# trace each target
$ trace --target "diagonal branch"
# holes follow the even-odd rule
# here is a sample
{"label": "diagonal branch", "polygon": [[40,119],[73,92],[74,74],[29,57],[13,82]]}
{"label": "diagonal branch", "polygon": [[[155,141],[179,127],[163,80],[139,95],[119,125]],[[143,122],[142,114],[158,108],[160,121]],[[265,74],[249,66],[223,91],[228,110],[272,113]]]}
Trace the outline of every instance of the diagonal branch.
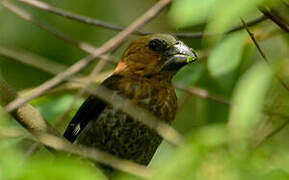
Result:
{"label": "diagonal branch", "polygon": [[[283,122],[281,123],[279,123],[273,127],[269,128],[265,128],[267,130],[265,134],[264,132],[265,135],[258,138],[258,136],[255,136],[256,140],[255,138],[254,147],[256,148],[260,146],[270,139],[272,137],[278,133],[286,127],[289,123],[289,117],[286,115],[281,114],[281,113],[269,111],[264,112],[264,114],[272,117],[277,117],[283,120]],[[262,125],[260,126],[263,128],[262,126]],[[266,124],[266,119],[265,122]]]}
{"label": "diagonal branch", "polygon": [[[12,102],[7,105],[5,109],[8,112],[10,112],[33,99],[47,92],[53,88],[60,84],[72,76],[79,72],[91,63],[96,58],[108,52],[128,38],[129,35],[146,24],[171,2],[171,0],[161,0],[156,4],[144,14],[116,36],[108,41],[94,52],[94,53],[88,56],[81,59],[76,63],[69,68],[64,72],[59,74],[50,80],[46,82],[34,89],[32,94],[24,99],[17,98]],[[3,5],[3,0],[2,3]]]}
{"label": "diagonal branch", "polygon": [[[204,37],[217,35],[217,33],[213,33],[197,32],[187,32],[181,33],[169,32],[169,34],[171,34],[179,38],[202,38]],[[253,26],[264,21],[268,19],[266,16],[261,16],[257,18],[252,20],[247,23],[247,26]],[[243,24],[241,24],[226,31],[225,33],[227,34],[231,33],[244,29],[244,28]]]}
{"label": "diagonal branch", "polygon": [[289,22],[281,16],[278,12],[278,11],[273,8],[272,8],[269,10],[268,10],[264,8],[259,8],[259,9],[264,15],[270,19],[282,29],[286,32],[288,33],[289,31]]}
{"label": "diagonal branch", "polygon": [[[254,35],[248,28],[244,20],[242,18],[241,21],[243,24],[245,28],[248,33],[254,44],[258,50],[258,51],[266,63],[270,66],[270,63],[265,54],[262,50],[254,36]],[[276,74],[275,76],[282,86],[283,87],[289,92],[289,88],[287,84],[285,83],[281,77]]]}
{"label": "diagonal branch", "polygon": [[[57,8],[50,5],[44,2],[42,2],[35,0],[17,0],[19,1],[26,4],[44,11],[50,12],[50,13],[70,19],[79,22],[87,24],[112,30],[117,31],[121,31],[125,28],[123,27],[111,24],[98,20],[84,16],[74,13]],[[200,32],[177,33],[174,32],[165,32],[171,34],[179,38],[201,38],[205,36],[215,35],[217,34],[215,34]],[[261,16],[247,23],[248,26],[252,26],[262,22],[268,18],[265,16]],[[243,25],[239,25],[227,31],[227,33],[229,33],[237,31],[243,29],[244,27]],[[145,35],[153,33],[153,32],[135,31],[133,34],[140,35]],[[160,33],[158,32],[154,32],[155,33]]]}
{"label": "diagonal branch", "polygon": [[90,74],[84,86],[80,89],[78,91],[69,107],[68,107],[56,121],[55,126],[58,126],[66,117],[78,101],[83,95],[87,90],[92,83],[95,76],[102,71],[102,70],[106,64],[106,62],[105,61],[101,61],[96,65]]}
{"label": "diagonal branch", "polygon": [[207,90],[199,88],[186,87],[186,86],[180,83],[174,83],[174,86],[179,89],[190,94],[200,97],[200,98],[212,100],[219,103],[226,105],[230,105],[230,101],[227,100],[222,97],[217,96],[210,94]]}
{"label": "diagonal branch", "polygon": [[34,67],[43,71],[54,75],[64,71],[67,68],[64,65],[57,63],[45,58],[45,57],[34,54],[23,49],[16,48],[16,49],[0,45],[0,56],[9,57],[7,58],[15,59],[24,64],[29,66]]}

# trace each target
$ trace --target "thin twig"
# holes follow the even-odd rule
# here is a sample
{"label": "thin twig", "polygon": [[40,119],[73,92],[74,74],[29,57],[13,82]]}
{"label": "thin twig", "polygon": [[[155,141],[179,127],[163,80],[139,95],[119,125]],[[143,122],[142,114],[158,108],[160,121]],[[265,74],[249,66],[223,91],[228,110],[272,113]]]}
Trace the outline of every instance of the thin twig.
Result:
{"label": "thin twig", "polygon": [[60,117],[56,122],[56,125],[60,124],[66,117],[75,105],[77,103],[78,99],[82,97],[83,95],[87,90],[92,83],[94,79],[97,75],[97,74],[101,72],[104,67],[105,67],[106,63],[105,61],[102,61],[97,64],[89,75],[85,84],[81,89],[79,89],[73,100],[73,101],[67,109]]}
{"label": "thin twig", "polygon": [[[248,27],[253,26],[268,19],[266,16],[261,16],[259,17],[248,22],[247,21],[247,25]],[[226,32],[229,33],[241,30],[245,28],[243,24],[241,24],[237,26]]]}
{"label": "thin twig", "polygon": [[66,66],[57,63],[45,58],[45,57],[40,56],[24,50],[22,49],[16,49],[0,45],[0,55],[3,56],[14,59],[18,60],[20,62],[25,64],[36,68],[54,75],[64,71],[66,68]]}
{"label": "thin twig", "polygon": [[[90,44],[85,42],[81,42],[73,39],[51,27],[42,22],[39,21],[32,15],[27,11],[19,7],[18,7],[11,3],[6,1],[2,1],[2,5],[10,11],[14,13],[14,14],[30,23],[31,23],[46,31],[50,33],[56,37],[63,40],[87,53],[92,54],[97,50],[94,46]],[[117,63],[117,60],[114,58],[108,55],[103,55],[99,57],[111,63]]]}
{"label": "thin twig", "polygon": [[[216,33],[212,33],[196,32],[189,32],[181,33],[169,32],[169,34],[171,34],[179,38],[201,38],[209,36],[217,35]],[[253,26],[268,19],[266,16],[261,16],[257,18],[252,20],[247,23],[247,26]],[[244,29],[244,27],[241,23],[241,25],[237,25],[237,26],[225,32],[227,34],[238,31]]]}
{"label": "thin twig", "polygon": [[[280,32],[283,31],[278,28],[274,29],[274,30],[264,33],[256,31],[258,32],[255,34],[255,38],[257,41],[261,41],[266,40],[270,38],[275,36],[280,35]],[[246,39],[244,46],[245,44],[245,46],[250,44],[253,43],[250,37],[248,37],[247,41]]]}
{"label": "thin twig", "polygon": [[[35,0],[17,0],[19,1],[26,4],[37,8],[41,10],[49,12],[53,14],[67,18],[73,20],[83,23],[112,30],[117,31],[121,31],[125,28],[123,27],[111,24],[98,20],[84,16],[74,13],[57,8],[50,5],[46,3]],[[171,34],[179,38],[201,38],[205,36],[216,35],[216,34],[200,32],[177,33],[174,32],[162,32],[165,33]],[[249,25],[247,26],[252,26],[261,22],[267,19],[265,16],[261,16],[247,23]],[[243,29],[244,27],[243,25],[239,25],[226,32],[229,33],[237,31]],[[153,33],[161,33],[159,32],[153,32],[135,31],[134,34],[139,35],[145,35]]]}
{"label": "thin twig", "polygon": [[[42,2],[35,0],[17,0],[19,1],[26,4],[37,8],[54,14],[60,16],[79,22],[95,26],[117,31],[121,31],[126,28],[123,27],[111,24],[98,20],[84,16],[74,13],[57,8],[50,5],[44,2]],[[137,33],[141,35],[145,35],[149,33],[147,32],[141,32],[138,31],[133,33]]]}
{"label": "thin twig", "polygon": [[[75,77],[60,85],[46,93],[45,95],[59,94],[60,93],[74,92],[84,87],[84,83],[88,81],[88,78],[86,77]],[[108,77],[110,76],[112,71],[111,70],[107,70],[100,73],[95,77],[94,76],[93,83],[95,84],[99,84]],[[28,96],[31,92],[31,90],[30,89],[27,89],[20,91],[20,94],[23,94],[24,98],[27,94]],[[83,83],[80,83],[81,82]]]}
{"label": "thin twig", "polygon": [[[82,97],[83,95],[87,90],[94,80],[94,79],[102,70],[105,67],[106,63],[105,61],[102,61],[97,64],[89,75],[85,84],[81,89],[79,89],[73,100],[73,101],[67,109],[60,117],[56,122],[56,126],[62,122],[66,117],[75,105],[77,103],[78,99]],[[114,50],[115,51],[117,48],[114,49]]]}
{"label": "thin twig", "polygon": [[283,129],[289,124],[289,117],[285,115],[279,113],[273,112],[269,112],[267,111],[263,114],[267,114],[272,116],[276,116],[286,121],[283,122],[283,123],[276,128],[272,130],[268,133],[267,133],[265,137],[264,137],[256,143],[254,145],[255,148],[261,146],[263,144],[269,139],[275,135]]}
{"label": "thin twig", "polygon": [[34,143],[34,144],[30,146],[28,150],[27,150],[25,154],[25,158],[28,159],[40,148],[41,144],[37,142]]}
{"label": "thin twig", "polygon": [[32,138],[31,134],[28,133],[23,130],[23,128],[19,129],[21,128],[9,127],[1,127],[0,130],[0,138],[7,137],[12,138],[16,138],[20,137],[29,139],[33,139]]}
{"label": "thin twig", "polygon": [[267,10],[263,8],[259,8],[260,11],[266,16],[270,19],[282,29],[286,32],[289,33],[289,22],[286,21],[288,20],[286,20],[281,16],[280,15],[277,11],[272,8],[269,10]]}
{"label": "thin twig", "polygon": [[207,90],[199,88],[193,87],[187,87],[184,85],[180,83],[174,83],[174,86],[179,89],[188,93],[199,97],[205,99],[209,99],[217,102],[222,104],[229,105],[230,105],[230,101],[224,99],[224,98],[210,94]]}
{"label": "thin twig", "polygon": [[74,98],[72,103],[70,105],[65,112],[62,113],[62,114],[56,122],[55,125],[57,126],[64,120],[71,110],[75,105],[79,99],[87,90],[87,89],[91,84],[93,80],[94,77],[102,70],[106,63],[103,61],[102,61],[98,63],[90,74],[88,80],[82,88],[78,90],[78,91]]}
{"label": "thin twig", "polygon": [[[127,39],[130,34],[143,26],[147,23],[161,11],[165,7],[172,1],[170,0],[162,0],[157,3],[143,15],[135,21],[123,31],[113,38],[108,41],[98,49],[93,54],[81,59],[76,63],[69,68],[64,72],[59,74],[50,80],[46,82],[34,89],[32,94],[24,99],[17,98],[17,99],[7,105],[4,109],[9,113],[18,107],[43,94],[60,84],[89,65],[94,59],[106,53]],[[6,1],[2,1],[2,3]]]}
{"label": "thin twig", "polygon": [[[244,20],[242,18],[241,21],[243,23],[246,30],[254,43],[255,46],[257,47],[258,51],[264,60],[268,65],[269,67],[271,66],[269,61],[259,45],[255,38],[253,33],[249,30]],[[275,75],[277,79],[285,89],[289,92],[289,88],[285,82],[284,82],[277,74]]]}

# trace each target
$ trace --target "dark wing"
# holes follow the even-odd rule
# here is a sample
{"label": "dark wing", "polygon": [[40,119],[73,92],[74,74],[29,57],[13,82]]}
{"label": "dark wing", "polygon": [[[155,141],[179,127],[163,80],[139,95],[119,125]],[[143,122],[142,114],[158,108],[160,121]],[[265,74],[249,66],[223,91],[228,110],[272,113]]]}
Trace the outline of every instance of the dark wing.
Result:
{"label": "dark wing", "polygon": [[106,103],[94,96],[89,96],[88,98],[83,104],[77,112],[69,124],[64,134],[64,137],[71,142],[74,142],[77,137],[91,119],[95,118],[99,117],[98,116],[103,110],[106,106]]}
{"label": "dark wing", "polygon": [[[91,95],[86,100],[79,109],[69,124],[65,131],[64,136],[65,138],[71,142],[74,142],[78,136],[88,123],[90,120],[97,119],[98,117],[108,104],[104,101],[95,96]],[[108,88],[113,89],[114,86],[119,78],[119,76],[113,75],[106,79],[102,84],[104,86]]]}

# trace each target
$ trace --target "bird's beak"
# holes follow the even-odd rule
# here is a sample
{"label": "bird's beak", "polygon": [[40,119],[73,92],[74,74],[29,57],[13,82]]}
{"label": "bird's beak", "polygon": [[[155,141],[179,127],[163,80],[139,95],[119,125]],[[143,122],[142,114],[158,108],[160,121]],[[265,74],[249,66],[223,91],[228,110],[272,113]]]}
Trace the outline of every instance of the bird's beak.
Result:
{"label": "bird's beak", "polygon": [[163,70],[169,70],[167,71],[174,70],[178,70],[182,67],[197,60],[197,55],[187,46],[182,42],[181,41],[177,41],[176,43],[167,49],[164,55],[166,59],[165,63],[162,69]]}

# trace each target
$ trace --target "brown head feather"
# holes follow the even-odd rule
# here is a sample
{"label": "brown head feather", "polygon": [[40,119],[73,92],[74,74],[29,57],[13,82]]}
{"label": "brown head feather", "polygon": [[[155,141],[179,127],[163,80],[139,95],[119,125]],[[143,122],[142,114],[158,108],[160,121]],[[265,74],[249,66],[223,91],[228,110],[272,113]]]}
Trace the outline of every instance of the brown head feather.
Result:
{"label": "brown head feather", "polygon": [[173,36],[164,34],[153,34],[145,36],[139,38],[130,44],[123,54],[121,59],[119,63],[114,72],[116,74],[120,74],[124,76],[136,75],[143,76],[150,76],[159,74],[161,71],[162,66],[163,68],[164,60],[163,55],[156,51],[153,51],[149,46],[150,41],[154,39],[158,39],[162,41],[168,46],[172,45],[177,41]]}

